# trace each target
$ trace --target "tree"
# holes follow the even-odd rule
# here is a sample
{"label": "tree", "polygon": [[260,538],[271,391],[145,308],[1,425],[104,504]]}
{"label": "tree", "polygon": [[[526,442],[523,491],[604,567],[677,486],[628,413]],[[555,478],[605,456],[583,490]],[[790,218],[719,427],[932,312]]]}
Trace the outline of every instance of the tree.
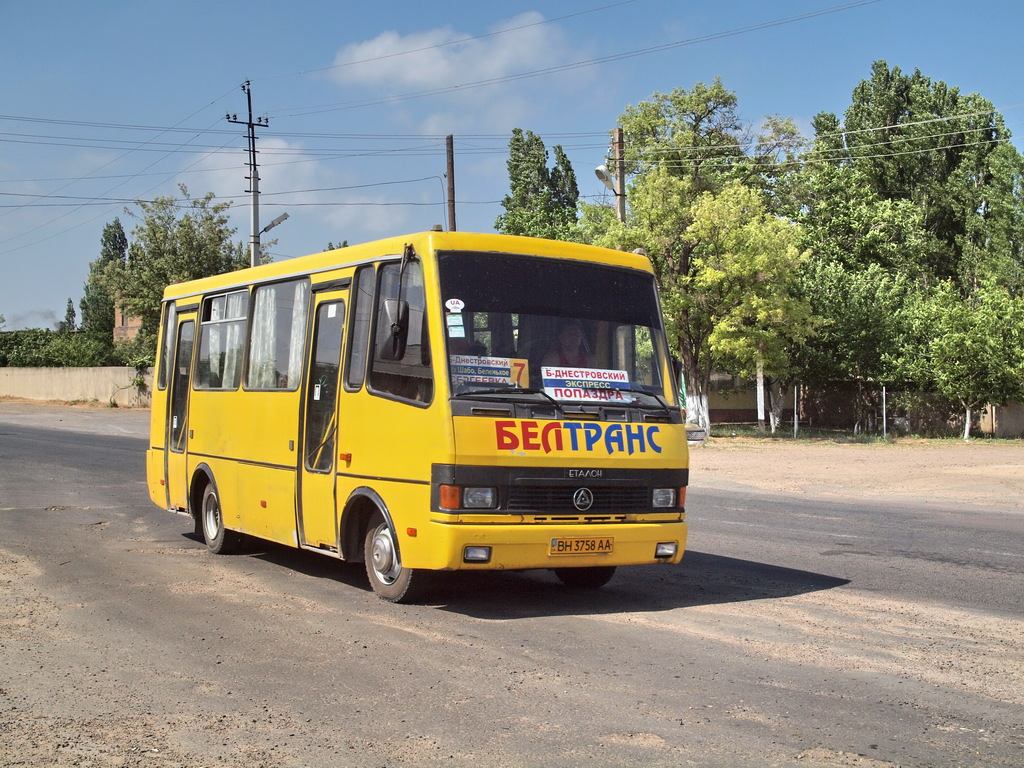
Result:
{"label": "tree", "polygon": [[123,264],[112,263],[110,286],[125,312],[141,319],[140,335],[150,347],[155,340],[159,322],[163,290],[169,284],[218,274],[250,266],[245,245],[231,240],[236,230],[228,225],[227,211],[231,203],[213,203],[214,196],[211,192],[200,198],[191,198],[185,185],[180,185],[183,200],[167,197],[137,204],[142,212],[138,225],[132,231],[133,238]]}
{"label": "tree", "polygon": [[[655,93],[651,100],[627,108],[619,120],[624,132],[626,169],[631,178],[627,186],[627,221],[618,223],[606,210],[583,204],[582,231],[594,243],[629,250],[642,248],[652,261],[658,280],[669,337],[683,364],[689,418],[707,427],[710,371],[716,355],[710,337],[733,305],[721,306],[716,301],[733,301],[745,290],[757,290],[748,280],[753,273],[746,270],[753,255],[747,247],[762,237],[788,243],[780,251],[795,257],[800,252],[789,238],[798,232],[773,215],[785,207],[782,200],[789,193],[784,182],[783,163],[788,163],[798,141],[791,121],[770,118],[757,138],[739,121],[736,97],[717,80],[710,86],[698,82],[692,90],[676,89],[668,94]],[[753,360],[739,345],[739,329],[757,322],[759,311],[748,305],[746,318],[732,317],[738,331],[731,336],[722,328],[716,342],[722,362],[738,367],[740,360]],[[717,218],[742,223],[743,232],[734,243],[709,222]],[[795,339],[806,331],[803,321],[794,317]],[[717,290],[725,293],[731,279],[736,278],[736,292],[729,285],[729,298],[713,295]],[[778,299],[792,287],[789,282],[779,285],[781,292],[768,302]],[[699,212],[706,221],[692,230]],[[720,267],[726,271],[721,282],[714,271]],[[696,251],[703,246],[705,256],[698,257]],[[767,322],[769,313],[761,315],[760,322]],[[718,266],[713,256],[723,256]],[[709,237],[714,230],[722,237]]]}
{"label": "tree", "polygon": [[970,299],[964,300],[953,281],[946,281],[927,293],[921,293],[905,305],[902,315],[905,333],[892,365],[898,375],[921,390],[936,392],[948,401],[959,406],[964,415],[964,439],[969,440],[973,413],[990,403],[1002,404],[1010,400],[1024,401],[1024,298],[1012,295],[1006,288],[991,284],[983,286]]}
{"label": "tree", "polygon": [[916,210],[922,235],[921,246],[914,253],[915,263],[906,265],[924,285],[951,279],[967,294],[984,281],[995,266],[1020,269],[1020,208],[1010,212],[1005,203],[1020,200],[1020,165],[1002,118],[989,101],[976,94],[962,95],[958,89],[928,78],[917,70],[909,76],[879,60],[873,64],[871,77],[857,85],[842,123],[833,115],[819,115],[816,121],[818,157],[852,168],[861,187],[871,190],[879,201],[888,201],[895,206],[909,202]]}
{"label": "tree", "polygon": [[898,353],[900,318],[904,303],[914,290],[913,282],[904,274],[871,264],[864,268],[846,265],[828,256],[815,254],[806,264],[800,276],[800,295],[806,299],[818,321],[815,336],[799,347],[794,356],[795,375],[803,383],[823,388],[844,382],[855,382],[854,431],[859,432],[877,403],[877,388],[868,384],[893,383],[897,377],[890,362]]}
{"label": "tree", "polygon": [[80,302],[82,314],[81,331],[106,349],[108,357],[112,352],[115,311],[114,297],[110,289],[111,274],[124,265],[128,247],[128,241],[120,221],[116,218],[104,227],[101,239],[100,255],[98,259],[90,263],[90,271],[83,288],[83,297]]}
{"label": "tree", "polygon": [[56,330],[60,333],[71,333],[77,329],[76,313],[73,300],[69,297],[67,301],[65,318],[57,324]]}
{"label": "tree", "polygon": [[[691,372],[694,392],[705,401],[709,391],[712,370],[724,370],[747,378],[756,377],[760,388],[766,375],[778,381],[790,376],[792,350],[813,335],[815,322],[810,305],[795,292],[801,263],[808,257],[797,248],[800,236],[798,226],[767,213],[761,192],[731,181],[717,196],[706,192],[693,207],[693,220],[684,237],[693,247],[693,271],[684,281],[676,305],[685,323],[676,331],[697,364]],[[776,392],[776,417],[772,419],[773,432],[782,403]]]}
{"label": "tree", "polygon": [[511,191],[501,202],[505,212],[496,219],[495,227],[500,233],[562,240],[579,241],[580,235],[577,214],[579,193],[575,175],[570,162],[559,144],[554,146],[555,161],[553,168],[548,169],[548,154],[542,139],[530,131],[514,128],[509,144],[509,158],[507,162]]}

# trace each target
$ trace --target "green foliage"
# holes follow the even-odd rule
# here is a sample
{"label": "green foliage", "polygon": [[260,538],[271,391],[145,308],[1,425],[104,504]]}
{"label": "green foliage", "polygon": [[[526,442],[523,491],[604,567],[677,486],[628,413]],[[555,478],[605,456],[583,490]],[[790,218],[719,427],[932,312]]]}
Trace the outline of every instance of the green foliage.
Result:
{"label": "green foliage", "polygon": [[151,342],[155,339],[160,317],[160,305],[164,288],[169,284],[218,274],[250,266],[244,244],[230,241],[236,230],[228,226],[227,210],[231,203],[214,203],[212,192],[201,198],[191,198],[183,184],[180,189],[184,199],[164,198],[138,203],[142,215],[132,233],[133,238],[123,263],[114,262],[109,269],[110,286],[127,313],[141,319],[143,340]]}
{"label": "green foliage", "polygon": [[148,336],[140,332],[133,339],[125,341],[119,341],[114,344],[112,355],[116,364],[134,367],[138,369],[151,367],[155,364],[156,344],[156,338]]}
{"label": "green foliage", "polygon": [[682,359],[689,406],[695,421],[707,425],[706,405],[712,367],[720,366],[731,372],[748,372],[759,362],[778,376],[786,375],[793,347],[812,334],[814,322],[806,303],[794,292],[798,267],[805,257],[798,246],[800,231],[777,213],[797,208],[786,172],[800,142],[791,120],[767,119],[754,142],[738,117],[736,97],[716,80],[710,87],[700,82],[691,90],[677,89],[627,109],[619,119],[625,135],[627,172],[632,174],[627,193],[627,222],[619,222],[599,207],[583,204],[582,230],[591,243],[628,250],[644,249],[657,273],[670,341]]}
{"label": "green foliage", "polygon": [[731,181],[719,195],[703,194],[693,209],[694,220],[685,235],[694,245],[693,269],[684,286],[686,313],[693,324],[704,323],[710,352],[709,363],[720,370],[750,378],[761,364],[766,375],[782,379],[789,375],[793,347],[805,343],[814,333],[815,322],[809,304],[795,292],[800,266],[809,254],[798,251],[799,227],[767,213],[760,192]]}
{"label": "green foliage", "polygon": [[501,203],[505,211],[495,222],[495,229],[504,234],[518,235],[572,241],[580,240],[581,234],[577,219],[578,189],[575,175],[570,162],[559,144],[554,147],[555,162],[553,168],[548,169],[548,153],[541,138],[531,132],[515,128],[510,139],[508,167],[511,191]]}
{"label": "green foliage", "polygon": [[[976,94],[965,95],[942,82],[930,80],[917,70],[909,76],[879,60],[873,64],[871,77],[856,86],[842,124],[832,115],[820,115],[814,124],[819,132],[814,157],[843,165],[856,173],[850,179],[877,200],[893,206],[893,215],[918,229],[912,248],[901,257],[906,268],[925,285],[952,279],[962,292],[969,292],[997,271],[1020,275],[1021,258],[1021,164],[1002,119],[990,102]],[[914,208],[913,218],[898,211],[905,203]],[[817,194],[817,200],[827,200],[827,195]]]}
{"label": "green foliage", "polygon": [[69,333],[77,330],[76,314],[73,300],[68,297],[66,308],[66,313],[64,318],[57,326],[57,331],[61,333]]}
{"label": "green foliage", "polygon": [[1003,404],[1009,400],[1024,401],[1024,299],[997,285],[984,285],[968,299],[963,299],[953,281],[946,281],[928,292],[915,295],[904,306],[900,318],[903,331],[900,345],[890,362],[897,377],[918,391],[933,392],[968,413],[968,430],[970,413],[989,403]]}
{"label": "green foliage", "polygon": [[80,302],[82,314],[81,331],[107,349],[109,357],[113,352],[113,333],[115,313],[114,299],[110,284],[112,275],[119,267],[123,267],[128,247],[128,241],[119,219],[115,219],[104,227],[101,239],[101,251],[98,259],[90,263],[89,274],[83,287],[83,297]]}
{"label": "green foliage", "polygon": [[57,367],[100,366],[109,364],[108,351],[100,344],[83,333],[65,333],[42,329],[27,329],[0,333],[0,366],[21,367]]}
{"label": "green foliage", "polygon": [[800,293],[807,300],[819,322],[815,337],[801,347],[796,358],[800,380],[813,386],[846,381],[891,383],[895,377],[886,361],[896,355],[900,327],[899,319],[903,304],[912,288],[911,282],[904,274],[887,270],[874,263],[860,269],[817,255],[808,261],[800,277]]}

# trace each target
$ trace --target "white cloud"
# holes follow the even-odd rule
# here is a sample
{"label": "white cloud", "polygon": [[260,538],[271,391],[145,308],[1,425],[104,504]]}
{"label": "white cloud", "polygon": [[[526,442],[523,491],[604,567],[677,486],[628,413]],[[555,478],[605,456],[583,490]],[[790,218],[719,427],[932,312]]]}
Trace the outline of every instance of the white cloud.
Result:
{"label": "white cloud", "polygon": [[371,40],[346,46],[335,56],[334,80],[346,85],[387,86],[389,90],[404,88],[426,89],[446,87],[472,81],[492,79],[555,65],[561,62],[560,52],[567,49],[563,36],[555,26],[540,24],[544,17],[536,12],[526,12],[500,25],[490,31],[519,27],[525,28],[470,40],[464,40],[472,35],[446,27],[403,35],[387,30]]}
{"label": "white cloud", "polygon": [[[420,125],[436,132],[503,131],[537,115],[546,100],[562,98],[569,90],[575,92],[595,75],[586,69],[477,87],[459,87],[559,66],[591,57],[579,45],[566,39],[557,24],[545,24],[543,15],[531,10],[493,27],[490,32],[508,31],[467,40],[473,34],[444,27],[402,35],[389,30],[370,40],[345,46],[336,56],[332,79],[341,86],[372,89],[378,97],[401,96],[439,90],[444,93],[430,95],[427,109],[420,108],[421,100],[395,102],[421,112],[434,112],[416,115]],[[449,120],[447,113],[454,111],[458,118]]]}

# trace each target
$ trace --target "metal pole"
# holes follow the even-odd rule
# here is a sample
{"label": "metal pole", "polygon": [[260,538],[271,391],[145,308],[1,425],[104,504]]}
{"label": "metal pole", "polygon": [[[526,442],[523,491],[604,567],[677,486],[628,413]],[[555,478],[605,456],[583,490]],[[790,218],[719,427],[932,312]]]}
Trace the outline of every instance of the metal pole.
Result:
{"label": "metal pole", "polygon": [[793,392],[793,436],[795,439],[798,435],[798,385],[794,383]]}
{"label": "metal pole", "polygon": [[256,141],[255,126],[259,125],[264,127],[268,124],[265,118],[255,123],[253,119],[251,87],[248,80],[242,84],[241,88],[247,94],[248,114],[248,120],[244,122],[237,119],[237,115],[229,114],[225,117],[230,123],[247,125],[247,137],[250,175],[246,178],[250,180],[250,192],[252,197],[251,212],[251,266],[257,266],[260,262],[260,238],[259,215],[259,185],[258,164],[256,160]]}
{"label": "metal pole", "polygon": [[247,95],[248,109],[249,152],[250,158],[251,211],[251,266],[255,267],[260,264],[259,190],[259,182],[258,167],[256,161],[256,144],[255,127],[253,123],[251,89],[247,80],[244,88]]}
{"label": "metal pole", "polygon": [[614,132],[613,142],[616,167],[615,178],[615,187],[614,194],[616,202],[616,214],[618,221],[625,222],[625,171],[624,148],[624,133],[622,127],[617,127]]}
{"label": "metal pole", "polygon": [[456,224],[455,199],[455,180],[453,135],[448,135],[446,139],[447,165],[447,198],[449,231],[457,231]]}
{"label": "metal pole", "polygon": [[883,428],[883,439],[887,439],[887,417],[886,386],[883,384],[882,391],[882,406]]}

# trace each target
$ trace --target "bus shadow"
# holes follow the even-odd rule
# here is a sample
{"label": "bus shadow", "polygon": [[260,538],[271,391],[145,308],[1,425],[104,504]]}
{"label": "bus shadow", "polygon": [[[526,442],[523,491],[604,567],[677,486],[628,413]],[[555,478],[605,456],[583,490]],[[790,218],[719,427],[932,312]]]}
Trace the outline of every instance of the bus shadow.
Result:
{"label": "bus shadow", "polygon": [[681,608],[789,597],[848,585],[849,580],[807,571],[689,550],[679,566],[652,565],[620,568],[610,583],[599,590],[568,589],[550,571],[508,572],[476,572],[444,575],[438,590],[425,602],[440,609],[482,619],[505,620],[550,616],[634,612],[656,612]]}
{"label": "bus shadow", "polygon": [[[509,620],[550,616],[635,612],[659,612],[673,609],[789,597],[845,586],[849,580],[803,570],[689,550],[679,566],[654,565],[619,568],[611,582],[600,590],[575,589],[564,586],[551,571],[480,571],[434,574],[434,586],[420,605],[484,620]],[[347,563],[281,545],[251,539],[238,555],[258,559],[314,578],[332,581],[359,591],[371,592],[362,563]],[[192,533],[184,536],[199,541]]]}

